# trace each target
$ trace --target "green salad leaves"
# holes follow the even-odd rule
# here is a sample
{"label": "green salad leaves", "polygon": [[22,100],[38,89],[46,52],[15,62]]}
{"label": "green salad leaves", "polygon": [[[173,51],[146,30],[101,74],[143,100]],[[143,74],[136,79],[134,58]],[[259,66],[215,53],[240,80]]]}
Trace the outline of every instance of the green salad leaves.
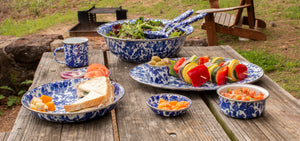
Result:
{"label": "green salad leaves", "polygon": [[[119,24],[112,26],[111,31],[106,35],[124,39],[144,39],[146,38],[144,32],[145,31],[157,31],[161,30],[164,26],[162,22],[160,21],[156,21],[146,20],[145,21],[143,17],[141,17],[134,22],[135,23],[127,23]],[[185,33],[179,30],[175,30],[168,36],[171,37],[176,37],[184,34]]]}

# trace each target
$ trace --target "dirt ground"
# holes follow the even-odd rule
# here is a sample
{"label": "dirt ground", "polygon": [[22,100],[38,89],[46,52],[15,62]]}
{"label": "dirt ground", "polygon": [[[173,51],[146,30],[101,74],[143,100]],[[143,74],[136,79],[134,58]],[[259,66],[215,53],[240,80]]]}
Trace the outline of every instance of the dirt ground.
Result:
{"label": "dirt ground", "polygon": [[20,102],[20,104],[9,107],[8,108],[7,104],[2,102],[0,106],[0,110],[3,114],[4,115],[0,116],[0,132],[9,132],[11,131],[14,124],[16,118],[22,105]]}

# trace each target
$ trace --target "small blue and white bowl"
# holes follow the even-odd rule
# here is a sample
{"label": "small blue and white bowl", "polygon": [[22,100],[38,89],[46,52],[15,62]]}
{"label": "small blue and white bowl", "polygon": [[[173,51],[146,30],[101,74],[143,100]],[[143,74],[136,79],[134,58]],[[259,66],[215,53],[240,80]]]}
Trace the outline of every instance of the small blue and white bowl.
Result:
{"label": "small blue and white bowl", "polygon": [[[183,114],[191,107],[192,101],[188,97],[181,95],[177,94],[163,93],[164,94],[160,94],[152,96],[146,101],[146,103],[154,113],[167,117],[174,117]],[[169,102],[170,101],[176,101],[180,102],[181,101],[185,101],[189,102],[189,104],[187,108],[185,108],[178,110],[166,110],[158,109],[157,107],[159,103],[159,99],[161,98]]]}
{"label": "small blue and white bowl", "polygon": [[[73,103],[79,99],[76,93],[77,85],[87,80],[83,78],[77,79],[67,79],[53,82],[42,85],[31,90],[24,94],[21,100],[23,106],[28,110],[36,117],[41,119],[53,122],[65,123],[80,122],[92,119],[98,118],[108,113],[113,109],[114,109],[124,95],[125,91],[123,87],[119,84],[114,82],[110,82],[114,85],[115,89],[114,94],[115,92],[115,97],[113,102],[103,107],[96,108],[90,109],[74,112],[65,112],[64,105],[68,105]],[[30,102],[33,97],[39,97],[42,95],[46,95],[52,97],[55,104],[56,109],[55,111],[43,112],[30,109]]]}
{"label": "small blue and white bowl", "polygon": [[[117,24],[128,23],[134,23],[137,19],[131,19],[129,20],[121,20],[104,24],[98,27],[97,31],[100,35],[104,37],[107,45],[111,52],[117,56],[121,59],[128,62],[135,63],[144,63],[151,60],[151,56],[158,56],[161,58],[169,57],[173,57],[180,51],[183,46],[187,36],[193,32],[193,27],[190,25],[183,27],[178,28],[186,33],[186,34],[178,37],[158,39],[123,39],[109,36],[105,35],[111,31],[111,27]],[[169,22],[169,20],[157,19],[148,19],[155,21],[161,21],[165,24]]]}
{"label": "small blue and white bowl", "polygon": [[156,66],[150,65],[147,63],[148,64],[144,64],[148,67],[148,73],[146,74],[149,80],[154,83],[159,84],[163,84],[167,85],[169,82],[169,76],[170,78],[169,71],[169,66],[165,65],[166,66]]}
{"label": "small blue and white bowl", "polygon": [[[244,119],[249,119],[258,117],[262,115],[265,110],[266,106],[266,100],[267,100],[269,96],[269,92],[265,89],[261,87],[255,85],[247,84],[230,84],[232,85],[227,85],[220,87],[217,91],[217,92],[219,96],[219,102],[218,104],[221,111],[223,113],[228,116],[235,118]],[[237,89],[240,88],[250,88],[250,90],[253,90],[257,92],[255,93],[261,92],[265,95],[263,100],[248,101],[236,100],[230,99],[221,95],[221,93],[225,93],[228,89]]]}

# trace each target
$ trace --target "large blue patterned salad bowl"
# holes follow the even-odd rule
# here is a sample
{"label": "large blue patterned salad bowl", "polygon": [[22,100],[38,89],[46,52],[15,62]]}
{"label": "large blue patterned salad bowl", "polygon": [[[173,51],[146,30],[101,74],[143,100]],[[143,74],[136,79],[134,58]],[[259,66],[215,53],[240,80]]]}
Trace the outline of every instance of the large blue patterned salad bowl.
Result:
{"label": "large blue patterned salad bowl", "polygon": [[[220,87],[217,91],[217,92],[219,96],[219,102],[218,104],[221,111],[223,113],[228,116],[235,118],[243,119],[247,119],[256,118],[262,115],[265,110],[266,106],[266,101],[269,96],[269,92],[265,89],[261,87],[255,85],[247,84],[230,84],[232,85],[227,85]],[[221,94],[229,90],[230,89],[237,89],[240,88],[249,88],[257,93],[260,92],[264,94],[264,98],[261,100],[248,101],[238,100],[231,99],[226,97]]]}
{"label": "large blue patterned salad bowl", "polygon": [[[76,112],[65,112],[64,105],[70,104],[74,102],[78,99],[76,92],[76,86],[82,82],[89,79],[80,78],[78,79],[69,79],[57,81],[39,86],[28,92],[24,94],[21,100],[23,106],[31,112],[35,116],[41,119],[53,122],[65,123],[68,122],[70,123],[75,122],[79,122],[97,118],[104,115],[108,113],[113,109],[114,109],[120,100],[124,95],[125,91],[123,87],[119,84],[114,82],[110,82],[115,86],[115,95],[114,102],[110,104],[103,107],[96,108],[84,110]],[[42,95],[46,95],[52,97],[56,107],[55,111],[43,112],[30,109],[30,102],[33,97],[39,97]]]}
{"label": "large blue patterned salad bowl", "polygon": [[[105,38],[106,43],[111,52],[117,56],[121,59],[128,62],[135,63],[143,63],[151,60],[151,56],[158,56],[162,58],[169,57],[173,57],[180,51],[183,46],[187,36],[193,32],[193,28],[190,24],[184,27],[179,27],[180,30],[185,32],[185,34],[180,36],[176,37],[157,39],[123,39],[114,37],[107,35],[111,30],[112,26],[119,24],[126,23],[133,23],[138,19],[132,19],[128,20],[122,20],[101,25],[97,30],[98,33]],[[149,20],[157,21],[160,20],[164,24],[168,23],[170,20],[150,19]]]}

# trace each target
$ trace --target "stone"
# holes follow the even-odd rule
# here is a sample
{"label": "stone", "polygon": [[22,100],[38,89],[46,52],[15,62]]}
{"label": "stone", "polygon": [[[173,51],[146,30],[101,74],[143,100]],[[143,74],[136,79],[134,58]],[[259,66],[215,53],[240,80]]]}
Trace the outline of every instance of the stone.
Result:
{"label": "stone", "polygon": [[[0,64],[1,62],[0,69],[0,86],[7,86],[14,87],[22,82],[26,80],[32,80],[37,66],[43,53],[50,50],[50,44],[53,40],[58,39],[64,39],[61,35],[52,34],[54,35],[37,35],[24,37],[20,38],[18,37],[4,36],[0,36]],[[12,93],[9,91],[0,89],[0,94],[7,96]],[[23,91],[28,89],[28,86],[22,86]],[[15,77],[15,82],[11,82],[11,76]]]}
{"label": "stone", "polygon": [[55,49],[59,47],[62,47],[63,46],[63,42],[62,41],[64,40],[60,39],[55,39],[54,41],[50,43],[50,46],[51,52],[54,52]]}
{"label": "stone", "polygon": [[40,59],[43,53],[51,51],[50,46],[50,44],[53,40],[58,39],[63,39],[62,35],[58,35],[55,34],[51,35],[38,35],[27,37],[17,39],[15,42],[13,42],[4,48],[4,52],[6,52],[7,56],[14,60],[18,63],[30,63],[39,62]]}
{"label": "stone", "polygon": [[271,27],[277,27],[277,24],[274,22],[269,23],[271,24]]}

